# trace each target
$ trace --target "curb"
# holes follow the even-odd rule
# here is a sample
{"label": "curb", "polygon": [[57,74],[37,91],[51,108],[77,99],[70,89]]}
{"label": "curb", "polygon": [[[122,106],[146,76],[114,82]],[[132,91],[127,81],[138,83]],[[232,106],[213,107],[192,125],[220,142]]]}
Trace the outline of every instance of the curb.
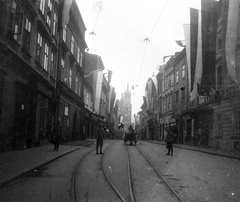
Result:
{"label": "curb", "polygon": [[49,159],[30,166],[29,167],[22,170],[18,172],[16,172],[12,174],[11,175],[6,177],[1,180],[3,182],[0,182],[0,187],[2,187],[9,183],[10,182],[15,180],[21,177],[34,170],[39,169],[39,168],[44,166],[52,162],[57,159],[62,157],[73,152],[82,148],[82,147],[86,147],[90,145],[95,144],[90,142],[90,143],[87,144],[71,150],[61,154],[55,157]]}
{"label": "curb", "polygon": [[[186,147],[177,145],[175,145],[177,144],[173,145],[173,147],[184,149],[189,150],[200,152],[213,155],[218,156],[225,157],[229,158],[236,159],[240,160],[240,157],[230,155],[224,154],[216,153],[209,151],[200,150],[195,148]],[[159,144],[164,145],[166,144],[162,142],[149,141],[147,141],[155,144]]]}

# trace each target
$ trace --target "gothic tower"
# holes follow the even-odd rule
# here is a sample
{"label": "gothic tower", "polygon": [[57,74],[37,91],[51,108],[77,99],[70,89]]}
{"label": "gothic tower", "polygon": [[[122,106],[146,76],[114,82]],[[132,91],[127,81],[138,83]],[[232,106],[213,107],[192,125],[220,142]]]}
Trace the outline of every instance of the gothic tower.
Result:
{"label": "gothic tower", "polygon": [[132,124],[131,120],[132,112],[131,95],[131,92],[129,86],[129,81],[127,84],[127,88],[125,92],[123,93],[122,93],[119,105],[119,114],[122,118],[121,117],[121,121],[124,125],[124,128],[126,129]]}

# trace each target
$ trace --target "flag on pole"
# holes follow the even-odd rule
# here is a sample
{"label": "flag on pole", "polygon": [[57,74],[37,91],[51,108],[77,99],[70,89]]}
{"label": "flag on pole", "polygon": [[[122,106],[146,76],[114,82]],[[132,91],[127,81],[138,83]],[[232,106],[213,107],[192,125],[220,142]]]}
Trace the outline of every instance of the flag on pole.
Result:
{"label": "flag on pole", "polygon": [[97,114],[99,114],[100,108],[100,104],[102,89],[103,75],[103,71],[94,71],[93,74],[93,93],[94,105],[94,109]]}
{"label": "flag on pole", "polygon": [[64,0],[63,10],[62,17],[62,27],[63,27],[68,24],[69,20],[69,17],[70,9],[72,5],[73,0]]}
{"label": "flag on pole", "polygon": [[237,78],[236,69],[236,54],[235,56],[237,37],[238,28],[239,8],[239,0],[231,0],[230,2],[229,0],[228,15],[227,23],[226,40],[226,51],[225,49],[226,56],[226,60],[228,72],[230,76],[233,80],[234,82],[239,83]]}

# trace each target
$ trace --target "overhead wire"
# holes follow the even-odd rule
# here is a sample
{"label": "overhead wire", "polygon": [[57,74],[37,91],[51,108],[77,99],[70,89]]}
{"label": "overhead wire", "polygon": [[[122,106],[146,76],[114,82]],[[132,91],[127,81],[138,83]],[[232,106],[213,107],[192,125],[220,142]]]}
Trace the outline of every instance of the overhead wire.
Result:
{"label": "overhead wire", "polygon": [[91,35],[92,35],[92,39],[95,53],[97,53],[96,47],[94,39],[94,36],[96,36],[95,32],[94,31],[95,31],[98,20],[100,13],[100,12],[102,9],[103,0],[102,0],[100,4],[100,5],[97,16],[93,29],[94,30],[88,34]]}
{"label": "overhead wire", "polygon": [[[144,51],[143,55],[140,69],[138,78],[137,83],[136,87],[137,86],[139,86],[139,82],[141,75],[143,67],[143,63],[144,63],[145,56],[147,45],[147,44],[150,40],[149,38],[150,38],[156,26],[164,11],[169,1],[170,0],[167,0],[163,8],[156,21],[148,37],[147,37],[143,40],[146,42],[145,44]],[[138,87],[137,90],[139,89]],[[134,98],[133,101],[134,103]]]}
{"label": "overhead wire", "polygon": [[149,39],[152,34],[157,24],[165,9],[169,1],[170,0],[167,0],[161,12],[158,17],[158,18],[153,27],[148,37]]}

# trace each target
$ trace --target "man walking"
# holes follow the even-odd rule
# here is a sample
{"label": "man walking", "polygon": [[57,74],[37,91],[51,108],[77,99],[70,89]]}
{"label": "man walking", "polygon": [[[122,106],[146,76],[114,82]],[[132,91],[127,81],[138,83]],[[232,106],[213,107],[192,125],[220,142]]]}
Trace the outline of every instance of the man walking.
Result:
{"label": "man walking", "polygon": [[101,127],[98,131],[97,137],[95,138],[97,138],[96,145],[96,154],[98,154],[98,149],[99,151],[98,147],[99,149],[100,147],[100,154],[105,154],[102,152],[103,142],[104,136],[102,128]]}
{"label": "man walking", "polygon": [[174,135],[172,131],[171,132],[170,128],[166,128],[167,133],[166,142],[166,148],[168,149],[168,153],[165,155],[169,155],[173,156],[173,147]]}

